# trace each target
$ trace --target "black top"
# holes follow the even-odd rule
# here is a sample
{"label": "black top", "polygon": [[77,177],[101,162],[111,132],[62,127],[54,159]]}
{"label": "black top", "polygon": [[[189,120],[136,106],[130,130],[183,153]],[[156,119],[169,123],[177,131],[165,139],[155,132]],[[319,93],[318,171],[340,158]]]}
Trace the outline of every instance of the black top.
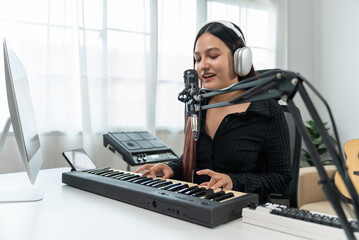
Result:
{"label": "black top", "polygon": [[[196,167],[195,172],[201,169],[210,169],[217,172],[225,173],[231,177],[233,184],[233,190],[244,192],[258,193],[261,202],[266,202],[268,198],[269,193],[280,192],[284,190],[288,187],[291,180],[291,169],[290,156],[289,133],[288,128],[284,114],[279,105],[275,100],[270,99],[252,102],[245,113],[233,113],[226,116],[218,127],[213,139],[207,134],[204,127],[206,112],[205,110],[202,115],[199,139],[197,143],[196,156]],[[173,170],[175,174],[173,178],[182,180],[182,156],[180,159],[167,163]],[[193,182],[199,184],[210,180],[208,176],[201,176],[194,174]]]}

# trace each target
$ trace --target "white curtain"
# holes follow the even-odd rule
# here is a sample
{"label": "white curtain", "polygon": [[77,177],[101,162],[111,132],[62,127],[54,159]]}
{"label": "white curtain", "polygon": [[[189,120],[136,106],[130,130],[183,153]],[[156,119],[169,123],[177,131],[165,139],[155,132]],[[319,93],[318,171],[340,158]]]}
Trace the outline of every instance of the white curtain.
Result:
{"label": "white curtain", "polygon": [[[77,148],[84,148],[99,166],[124,166],[121,160],[103,147],[102,134],[112,131],[146,130],[160,137],[180,154],[182,149],[184,106],[177,99],[177,95],[183,88],[183,71],[193,67],[192,51],[194,38],[199,27],[208,20],[227,19],[236,23],[244,29],[248,44],[254,50],[255,64],[261,68],[274,67],[276,54],[276,5],[278,1],[231,1],[179,0],[133,0],[129,1],[115,0],[14,0],[8,1],[0,0],[0,34],[16,52],[22,61],[27,71],[38,129],[45,159],[44,168],[64,165],[61,155],[62,151]],[[0,125],[4,124],[8,114],[4,80],[3,58],[0,58]],[[256,31],[257,26],[261,26],[260,31]],[[252,35],[256,32],[262,35]]]}

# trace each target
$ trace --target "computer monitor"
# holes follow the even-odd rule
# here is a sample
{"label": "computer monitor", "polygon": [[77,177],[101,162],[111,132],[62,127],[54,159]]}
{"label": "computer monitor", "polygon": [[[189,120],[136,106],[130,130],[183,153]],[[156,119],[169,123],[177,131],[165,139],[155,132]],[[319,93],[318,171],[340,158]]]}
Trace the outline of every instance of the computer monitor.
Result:
{"label": "computer monitor", "polygon": [[[6,90],[10,117],[6,123],[0,138],[0,151],[2,149],[11,124],[20,154],[31,184],[34,184],[43,162],[43,159],[40,144],[39,136],[37,130],[33,109],[30,91],[26,71],[22,63],[12,48],[7,45],[4,38],[3,44]],[[22,189],[18,191],[4,192],[0,193],[0,201],[28,201],[41,200],[43,196],[43,192],[39,189],[30,187],[30,189],[26,190]]]}

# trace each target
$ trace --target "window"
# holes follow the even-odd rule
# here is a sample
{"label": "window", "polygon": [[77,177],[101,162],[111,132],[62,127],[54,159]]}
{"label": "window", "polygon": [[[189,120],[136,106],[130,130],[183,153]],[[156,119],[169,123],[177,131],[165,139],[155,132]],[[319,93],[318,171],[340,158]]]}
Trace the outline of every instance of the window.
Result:
{"label": "window", "polygon": [[[227,19],[239,25],[244,32],[248,45],[253,51],[255,69],[271,68],[276,66],[276,51],[277,1],[238,1],[224,0],[220,1],[186,0],[133,0],[129,1],[105,0],[80,1],[64,0],[35,0],[30,2],[25,0],[0,1],[0,27],[9,44],[13,47],[23,62],[27,70],[39,132],[52,132],[77,133],[91,129],[92,134],[116,130],[168,129],[174,132],[183,131],[184,117],[184,104],[177,100],[177,95],[183,88],[183,71],[193,67],[193,42],[200,26],[208,20]],[[4,123],[8,115],[4,81],[0,81],[0,125]],[[0,75],[4,76],[3,66],[0,70]]]}
{"label": "window", "polygon": [[174,131],[182,131],[184,124],[184,103],[177,101],[177,95],[184,87],[183,76],[183,72],[187,69],[193,68],[193,43],[196,33],[196,14],[198,10],[196,8],[196,1],[190,0],[182,0],[178,1],[168,0],[159,1],[158,9],[158,91],[156,109],[156,125],[157,129],[170,129]]}
{"label": "window", "polygon": [[211,21],[219,19],[225,19],[231,21],[240,27],[246,39],[247,46],[250,47],[253,53],[253,62],[255,69],[259,69],[274,68],[276,65],[276,38],[277,14],[275,5],[270,1],[208,1],[208,20]]}

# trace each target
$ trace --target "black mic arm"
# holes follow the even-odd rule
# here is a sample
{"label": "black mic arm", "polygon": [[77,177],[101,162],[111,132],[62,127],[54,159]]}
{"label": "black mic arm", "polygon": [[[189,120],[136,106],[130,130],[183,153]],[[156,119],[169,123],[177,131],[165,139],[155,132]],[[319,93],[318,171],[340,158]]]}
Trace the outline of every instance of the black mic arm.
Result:
{"label": "black mic arm", "polygon": [[[297,76],[295,73],[278,69],[274,70],[271,70],[264,73],[247,79],[232,85],[226,88],[222,89],[202,89],[199,91],[200,95],[198,99],[198,103],[201,104],[202,100],[214,96],[231,92],[245,89],[246,91],[240,95],[229,101],[225,101],[225,102],[207,105],[201,105],[199,110],[221,107],[243,103],[253,101],[268,99],[272,99],[291,98],[295,95],[297,87],[296,85],[291,83],[288,79],[292,79]],[[200,93],[205,92],[202,94]]]}
{"label": "black mic arm", "polygon": [[[359,197],[345,167],[343,155],[340,150],[338,152],[326,129],[303,84],[304,81],[312,88],[306,80],[300,74],[288,71],[274,70],[250,78],[223,89],[201,89],[197,98],[193,100],[196,107],[193,111],[199,111],[212,108],[220,107],[266,99],[283,99],[287,104],[289,110],[293,116],[295,124],[303,139],[312,158],[320,179],[318,184],[321,184],[322,189],[338,216],[348,239],[355,239],[353,226],[350,225],[346,216],[340,203],[340,194],[337,188],[329,178],[320,159],[319,154],[314,146],[302,120],[295,110],[295,105],[292,99],[298,91],[317,128],[327,148],[330,155],[350,194],[354,208],[355,218],[359,220]],[[203,100],[220,94],[236,91],[242,89],[246,89],[246,91],[233,99],[225,102],[214,104],[205,105]],[[339,139],[337,135],[338,144]],[[329,106],[327,105],[329,111]],[[334,120],[332,119],[334,125]]]}
{"label": "black mic arm", "polygon": [[[319,155],[305,127],[303,122],[294,110],[295,106],[292,99],[288,99],[287,102],[288,108],[294,116],[295,123],[297,128],[300,132],[310,154],[311,155],[319,176],[319,181],[318,183],[322,185],[322,189],[327,198],[340,219],[341,224],[349,240],[350,239],[356,239],[354,235],[354,230],[349,223],[340,201],[341,197],[339,191],[332,181],[329,178],[320,159]],[[352,203],[354,207],[354,211],[357,221],[359,218],[359,201],[358,194],[355,189],[353,184],[343,165],[344,161],[342,154],[339,154],[334,145],[333,142],[326,129],[307,92],[302,83],[304,81],[298,81],[298,91],[302,98],[318,130],[339,173],[342,177],[345,184],[352,198]],[[299,79],[303,80],[303,78],[298,75]],[[356,229],[358,232],[358,225]]]}

